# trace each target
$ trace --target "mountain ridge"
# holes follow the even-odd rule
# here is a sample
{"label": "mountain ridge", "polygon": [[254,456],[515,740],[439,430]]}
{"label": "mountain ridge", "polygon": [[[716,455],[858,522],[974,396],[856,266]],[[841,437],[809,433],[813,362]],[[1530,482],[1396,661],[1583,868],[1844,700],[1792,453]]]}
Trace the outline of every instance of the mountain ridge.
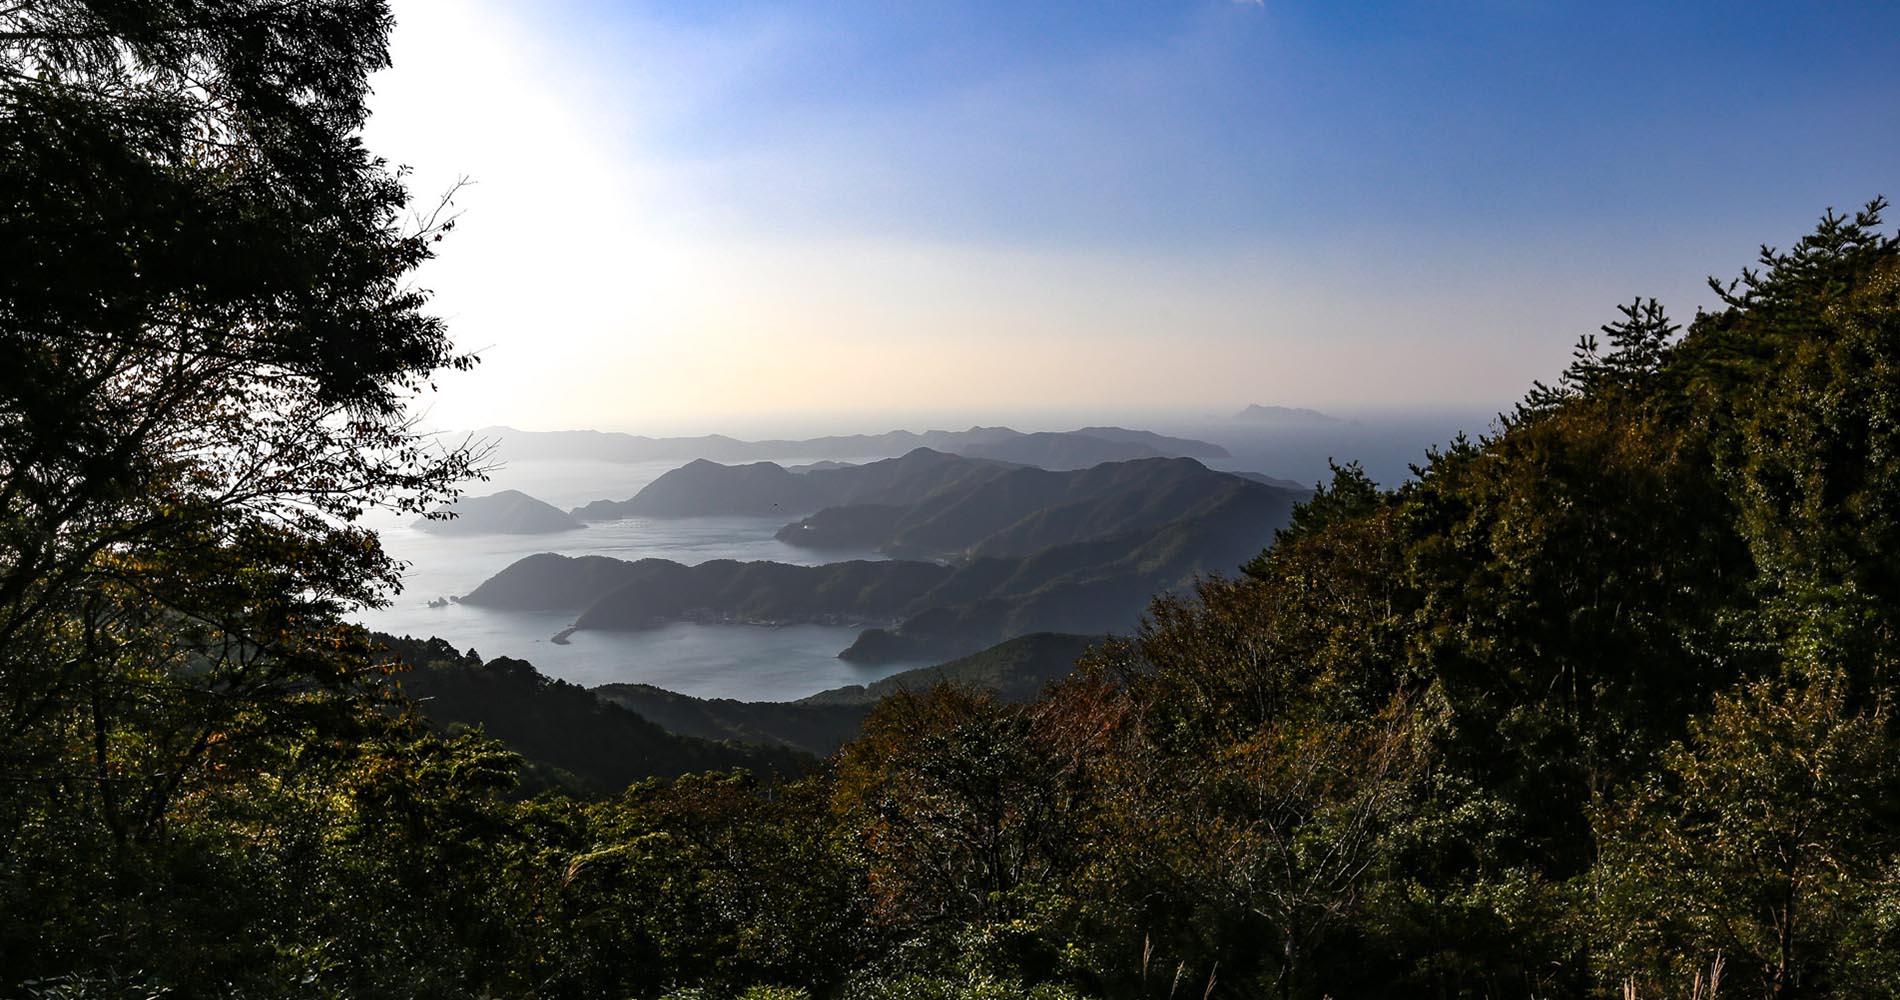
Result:
{"label": "mountain ridge", "polygon": [[1103,461],[1162,456],[1219,459],[1231,457],[1225,448],[1215,443],[1116,427],[1097,426],[1073,431],[1023,432],[1006,427],[973,426],[965,430],[895,430],[881,434],[830,435],[804,439],[745,440],[722,434],[675,437],[658,437],[592,430],[532,431],[493,424],[471,432],[475,438],[496,440],[498,454],[515,459],[551,458],[638,461],[707,459],[724,462],[751,462],[775,459],[864,459],[901,455],[921,446],[957,454],[987,452],[993,457],[1059,467],[1073,467]]}

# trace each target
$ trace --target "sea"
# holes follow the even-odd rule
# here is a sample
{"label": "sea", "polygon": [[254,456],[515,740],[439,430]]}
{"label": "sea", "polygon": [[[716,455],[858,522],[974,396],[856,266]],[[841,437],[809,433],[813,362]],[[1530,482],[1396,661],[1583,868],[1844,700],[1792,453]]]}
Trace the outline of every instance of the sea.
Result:
{"label": "sea", "polygon": [[[451,536],[423,531],[408,520],[386,516],[372,522],[389,554],[406,564],[403,587],[388,607],[359,612],[355,619],[369,628],[393,634],[443,638],[459,649],[472,649],[485,658],[503,655],[530,661],[544,674],[588,687],[617,682],[646,683],[695,697],[787,702],[835,687],[866,684],[927,661],[861,666],[836,657],[858,637],[855,627],[815,625],[774,626],[678,623],[635,631],[575,631],[563,645],[551,639],[573,622],[575,612],[515,612],[451,603],[431,608],[430,601],[462,595],[519,559],[532,554],[600,555],[629,560],[652,557],[693,564],[716,559],[765,560],[799,564],[885,558],[873,552],[816,552],[787,545],[772,537],[787,518],[625,519],[554,534]],[[471,496],[516,489],[566,510],[599,499],[625,500],[680,461],[628,463],[548,460],[511,462],[466,490]],[[788,459],[780,464],[793,465],[816,459]]]}
{"label": "sea", "polygon": [[1410,412],[1371,412],[1321,423],[1260,426],[1213,418],[1150,421],[1141,425],[1162,433],[1212,442],[1226,447],[1232,457],[1206,462],[1210,467],[1226,471],[1262,473],[1311,487],[1331,480],[1331,464],[1357,462],[1371,479],[1390,490],[1415,477],[1414,467],[1426,465],[1431,448],[1445,449],[1460,434],[1473,438],[1496,431],[1496,411],[1457,410]]}
{"label": "sea", "polygon": [[[678,623],[640,631],[575,631],[564,645],[551,640],[574,619],[574,613],[513,612],[454,604],[430,608],[430,601],[463,595],[520,558],[540,552],[636,559],[655,556],[691,565],[714,559],[767,560],[799,564],[883,558],[874,552],[816,552],[783,544],[772,537],[786,518],[626,519],[548,535],[445,536],[419,530],[407,519],[386,517],[374,522],[389,553],[406,564],[403,589],[386,608],[363,611],[356,618],[373,629],[399,635],[436,636],[488,658],[502,654],[530,661],[544,674],[587,686],[638,681],[696,697],[787,702],[835,687],[866,684],[925,662],[864,666],[837,659],[859,633],[852,627],[813,625],[774,626]],[[1233,457],[1207,464],[1226,470],[1260,472],[1310,486],[1330,478],[1328,462],[1359,460],[1374,479],[1391,488],[1410,477],[1431,446],[1442,446],[1458,433],[1483,434],[1489,421],[1485,413],[1382,414],[1309,426],[1253,427],[1212,419],[1150,424],[1160,431],[1221,443]],[[515,460],[493,470],[488,481],[468,484],[470,496],[514,488],[566,510],[600,499],[625,500],[682,461],[618,462],[574,460]],[[816,457],[777,460],[790,467],[821,459]]]}

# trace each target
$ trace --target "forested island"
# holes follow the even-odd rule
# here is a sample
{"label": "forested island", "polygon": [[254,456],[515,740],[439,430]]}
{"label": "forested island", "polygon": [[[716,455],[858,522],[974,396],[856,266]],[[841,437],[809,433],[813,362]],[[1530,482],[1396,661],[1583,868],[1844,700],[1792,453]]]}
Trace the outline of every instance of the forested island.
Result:
{"label": "forested island", "polygon": [[1146,459],[1060,472],[916,450],[900,458],[847,467],[795,473],[768,462],[729,467],[701,459],[667,473],[626,501],[590,503],[574,513],[590,522],[629,516],[674,517],[816,511],[780,529],[777,538],[800,547],[880,551],[900,558],[879,561],[849,560],[814,566],[712,560],[691,566],[660,559],[623,560],[544,553],[520,559],[460,598],[467,605],[508,610],[573,611],[575,629],[633,630],[672,621],[848,624],[867,629],[841,656],[864,663],[954,658],[1010,638],[1042,631],[1094,634],[1132,631],[1148,601],[1159,592],[1191,586],[1197,575],[1231,571],[1261,550],[1309,492],[1208,469],[1192,459]]}
{"label": "forested island", "polygon": [[414,522],[415,527],[433,533],[451,535],[499,534],[547,534],[584,528],[583,523],[549,504],[516,490],[506,490],[490,495],[464,498],[440,507]]}
{"label": "forested island", "polygon": [[[1631,301],[1487,432],[1422,455],[1411,480],[1382,488],[1347,459],[1310,495],[1149,455],[1171,477],[1152,510],[1100,507],[1083,473],[1016,470],[993,453],[954,456],[977,481],[1046,487],[1011,520],[977,524],[875,492],[805,497],[807,530],[960,560],[686,566],[552,557],[471,593],[631,621],[692,604],[742,614],[873,612],[979,622],[1013,578],[1092,608],[1149,588],[1129,639],[1022,634],[926,672],[781,708],[683,701],[649,689],[585,689],[442,639],[370,635],[347,613],[389,599],[402,576],[364,516],[428,517],[452,506],[487,459],[478,444],[424,436],[409,409],[439,373],[471,367],[411,280],[454,217],[414,211],[400,174],[361,142],[369,74],[387,63],[388,8],[376,0],[312,4],[237,1],[178,5],[16,4],[0,10],[0,353],[0,977],[0,995],[26,997],[463,997],[802,1000],[1133,1000],[1154,997],[1877,997],[1900,984],[1900,725],[1893,702],[1900,606],[1900,251],[1879,199],[1772,250],[1683,327],[1652,299]],[[1209,522],[1234,509],[1260,534],[1236,571],[1194,577]]]}

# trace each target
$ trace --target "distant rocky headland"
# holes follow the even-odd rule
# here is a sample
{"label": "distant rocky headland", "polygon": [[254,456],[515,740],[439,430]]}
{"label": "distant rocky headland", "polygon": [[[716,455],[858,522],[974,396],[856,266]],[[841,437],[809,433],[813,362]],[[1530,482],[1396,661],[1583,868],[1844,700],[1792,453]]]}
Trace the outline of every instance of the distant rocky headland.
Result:
{"label": "distant rocky headland", "polygon": [[1322,426],[1343,424],[1343,420],[1311,409],[1257,404],[1252,404],[1235,414],[1232,419],[1256,425],[1287,426]]}

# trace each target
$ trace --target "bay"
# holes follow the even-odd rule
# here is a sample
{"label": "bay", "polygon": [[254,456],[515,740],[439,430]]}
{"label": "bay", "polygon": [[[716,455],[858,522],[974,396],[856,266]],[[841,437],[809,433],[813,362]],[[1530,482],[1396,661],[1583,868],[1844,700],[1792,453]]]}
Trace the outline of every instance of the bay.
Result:
{"label": "bay", "polygon": [[[787,545],[772,537],[787,519],[734,517],[670,519],[631,518],[553,534],[448,536],[426,532],[401,519],[386,516],[373,523],[387,552],[406,564],[403,591],[385,608],[360,611],[355,619],[370,628],[398,635],[436,636],[486,657],[505,655],[530,661],[546,675],[588,686],[619,682],[647,683],[691,696],[759,701],[789,701],[833,687],[867,683],[925,662],[862,666],[836,658],[859,634],[855,627],[814,625],[770,626],[676,623],[643,631],[576,631],[564,646],[550,639],[573,622],[575,612],[516,612],[454,604],[430,608],[429,601],[465,594],[518,559],[541,552],[626,559],[663,558],[691,565],[714,559],[766,560],[806,565],[883,556],[870,552],[816,552]],[[596,499],[624,500],[678,463],[617,463],[586,461],[513,462],[467,492],[475,496],[515,488],[566,510]]]}

